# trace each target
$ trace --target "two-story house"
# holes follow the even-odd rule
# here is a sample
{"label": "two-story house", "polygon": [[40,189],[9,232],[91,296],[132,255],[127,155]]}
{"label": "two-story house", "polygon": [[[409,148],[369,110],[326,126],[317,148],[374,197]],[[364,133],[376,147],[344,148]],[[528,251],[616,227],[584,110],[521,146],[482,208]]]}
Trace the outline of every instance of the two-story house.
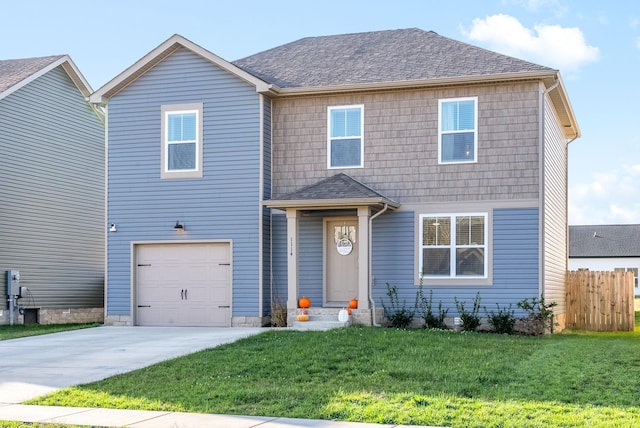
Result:
{"label": "two-story house", "polygon": [[[93,90],[67,54],[44,57],[0,60],[0,200],[0,293],[5,303],[0,309],[0,324],[21,323],[41,323],[102,322],[104,303],[104,209],[105,205],[104,182],[104,126],[101,112],[88,103],[87,98]],[[13,277],[20,279],[16,290],[9,290],[8,284],[17,285]]]}
{"label": "two-story house", "polygon": [[564,308],[564,278],[567,266],[567,143],[580,135],[559,71],[492,52],[418,29],[409,29],[306,38],[230,63],[179,36],[172,37],[91,96],[108,109],[108,217],[118,230],[109,234],[106,318],[111,323],[169,325],[258,325],[267,323],[272,300],[286,300],[291,316],[301,295],[310,297],[315,307],[340,309],[353,297],[359,299],[358,321],[373,323],[390,283],[398,288],[400,298],[412,302],[420,283],[455,316],[454,299],[468,300],[480,293],[483,305],[493,308],[540,296],[557,303],[557,319],[562,323]]}

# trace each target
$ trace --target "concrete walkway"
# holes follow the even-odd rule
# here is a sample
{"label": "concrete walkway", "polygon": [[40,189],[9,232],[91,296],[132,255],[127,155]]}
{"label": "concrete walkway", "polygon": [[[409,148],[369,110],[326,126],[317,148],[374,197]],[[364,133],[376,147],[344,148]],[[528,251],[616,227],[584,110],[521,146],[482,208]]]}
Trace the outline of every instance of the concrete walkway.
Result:
{"label": "concrete walkway", "polygon": [[44,422],[107,427],[124,427],[185,428],[189,427],[264,428],[320,427],[337,428],[383,428],[400,427],[396,425],[368,424],[318,420],[151,411],[122,410],[20,405],[24,401],[69,386],[92,382],[154,364],[158,362],[217,346],[265,331],[264,328],[117,327],[103,326],[92,328],[4,341],[0,341],[0,420],[31,422]]}

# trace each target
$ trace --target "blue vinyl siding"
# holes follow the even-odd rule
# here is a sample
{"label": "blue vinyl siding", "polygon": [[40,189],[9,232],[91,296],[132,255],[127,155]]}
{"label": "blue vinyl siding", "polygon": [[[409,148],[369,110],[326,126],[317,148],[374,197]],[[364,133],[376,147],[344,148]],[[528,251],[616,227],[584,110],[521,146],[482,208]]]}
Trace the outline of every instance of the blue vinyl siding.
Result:
{"label": "blue vinyl siding", "polygon": [[[493,281],[492,285],[464,286],[452,286],[446,285],[423,287],[426,295],[433,289],[433,302],[442,301],[444,308],[449,308],[449,316],[456,316],[455,298],[470,305],[477,293],[480,292],[482,307],[486,306],[488,310],[496,310],[496,303],[505,308],[511,303],[514,309],[517,302],[525,298],[538,297],[539,271],[538,208],[527,209],[493,209],[493,254],[490,260],[493,270]],[[411,212],[394,212],[382,216],[374,221],[372,259],[372,271],[374,279],[373,295],[376,305],[380,306],[382,300],[388,303],[386,283],[398,286],[400,300],[406,300],[408,306],[413,305],[418,287],[413,283],[415,238],[415,214]]]}
{"label": "blue vinyl siding", "polygon": [[[270,278],[271,254],[271,209],[264,207],[261,208],[263,229],[263,241],[262,245],[263,255],[263,285],[262,283],[263,290],[262,301],[264,314],[270,314],[271,306],[271,282]],[[269,98],[263,96],[263,121],[262,125],[263,133],[263,140],[262,144],[263,150],[262,154],[263,182],[263,193],[261,197],[262,202],[271,198],[271,102]]]}
{"label": "blue vinyl siding", "polygon": [[271,256],[272,256],[271,284],[273,291],[273,300],[286,304],[287,300],[288,286],[287,249],[287,222],[286,215],[282,214],[273,214],[271,222],[272,240]]}
{"label": "blue vinyl siding", "polygon": [[299,297],[306,296],[310,298],[314,306],[321,306],[323,299],[323,221],[321,216],[312,216],[306,217],[301,217],[299,221],[299,240],[298,244],[299,254]]}
{"label": "blue vinyl siding", "polygon": [[[231,240],[233,244],[233,316],[258,316],[259,276],[258,243],[260,212],[260,97],[252,86],[186,49],[179,49],[111,99],[109,103],[109,151],[108,222],[117,224],[118,232],[108,234],[108,290],[107,315],[130,315],[130,241],[208,240],[213,239]],[[161,121],[161,105],[196,103],[203,103],[203,177],[195,179],[160,179]],[[185,223],[186,233],[176,233],[172,228],[177,219]]]}
{"label": "blue vinyl siding", "polygon": [[18,268],[21,272],[22,285],[28,287],[31,297],[21,300],[22,305],[39,308],[102,308],[104,303],[104,126],[60,65],[0,100],[0,195],[3,201],[0,212],[0,295],[5,296],[5,270]]}

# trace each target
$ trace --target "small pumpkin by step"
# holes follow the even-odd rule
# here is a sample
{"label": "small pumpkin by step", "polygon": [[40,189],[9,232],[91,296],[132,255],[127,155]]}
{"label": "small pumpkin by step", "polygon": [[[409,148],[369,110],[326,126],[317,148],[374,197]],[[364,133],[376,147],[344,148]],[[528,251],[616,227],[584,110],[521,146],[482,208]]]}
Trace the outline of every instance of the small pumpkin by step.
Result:
{"label": "small pumpkin by step", "polygon": [[301,308],[309,308],[311,305],[311,301],[308,297],[304,296],[298,300],[298,306]]}
{"label": "small pumpkin by step", "polygon": [[297,316],[296,320],[303,322],[309,321],[309,317],[308,313],[304,310],[302,310]]}
{"label": "small pumpkin by step", "polygon": [[349,309],[357,309],[358,307],[358,299],[356,298],[354,298],[349,301]]}

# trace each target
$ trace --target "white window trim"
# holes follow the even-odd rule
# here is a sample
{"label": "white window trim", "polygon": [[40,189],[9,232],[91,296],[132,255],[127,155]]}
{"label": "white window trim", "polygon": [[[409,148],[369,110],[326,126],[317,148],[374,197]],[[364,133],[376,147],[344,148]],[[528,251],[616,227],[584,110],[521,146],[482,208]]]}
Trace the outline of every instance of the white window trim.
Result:
{"label": "white window trim", "polygon": [[[161,179],[200,178],[203,176],[203,127],[202,123],[203,113],[203,103],[195,103],[191,104],[187,104],[165,105],[161,106]],[[196,112],[196,149],[195,153],[196,159],[195,166],[197,167],[193,170],[184,170],[172,171],[168,169],[168,147],[167,134],[168,120],[168,114],[193,113]]]}
{"label": "white window trim", "polygon": [[[489,259],[491,255],[489,237],[489,227],[490,217],[488,212],[457,212],[455,213],[431,213],[419,214],[418,219],[419,225],[418,229],[419,233],[418,237],[418,256],[417,260],[418,264],[418,276],[425,285],[433,284],[437,282],[452,283],[451,285],[467,285],[469,280],[477,282],[468,283],[471,285],[481,285],[485,283],[478,284],[477,280],[488,280],[490,275],[489,268]],[[451,249],[450,260],[451,271],[449,276],[423,276],[423,250],[426,246],[423,243],[423,219],[426,217],[447,217],[451,218],[451,242],[448,246],[443,246]],[[472,216],[484,217],[484,244],[480,246],[462,246],[456,245],[455,217],[468,217]],[[455,249],[465,247],[472,248],[484,248],[484,268],[483,266],[484,275],[470,276],[455,276],[456,256]]]}
{"label": "white window trim", "polygon": [[[358,105],[334,106],[329,106],[327,110],[327,169],[339,169],[360,168],[364,168],[364,107],[363,103]],[[355,137],[341,137],[331,138],[331,114],[332,110],[347,109],[351,108],[359,108],[361,117],[360,124],[360,164],[351,166],[339,166],[335,167],[331,165],[331,160],[332,140],[351,139]]]}
{"label": "white window trim", "polygon": [[[456,98],[438,99],[438,120],[437,124],[438,132],[438,164],[450,165],[451,164],[477,163],[478,159],[478,97],[464,97],[460,98]],[[441,122],[442,118],[442,104],[444,103],[460,101],[470,101],[470,100],[474,101],[474,149],[473,160],[457,161],[442,161],[442,136],[443,135]],[[462,131],[448,131],[443,134],[451,134],[455,133],[470,132],[467,130]]]}

